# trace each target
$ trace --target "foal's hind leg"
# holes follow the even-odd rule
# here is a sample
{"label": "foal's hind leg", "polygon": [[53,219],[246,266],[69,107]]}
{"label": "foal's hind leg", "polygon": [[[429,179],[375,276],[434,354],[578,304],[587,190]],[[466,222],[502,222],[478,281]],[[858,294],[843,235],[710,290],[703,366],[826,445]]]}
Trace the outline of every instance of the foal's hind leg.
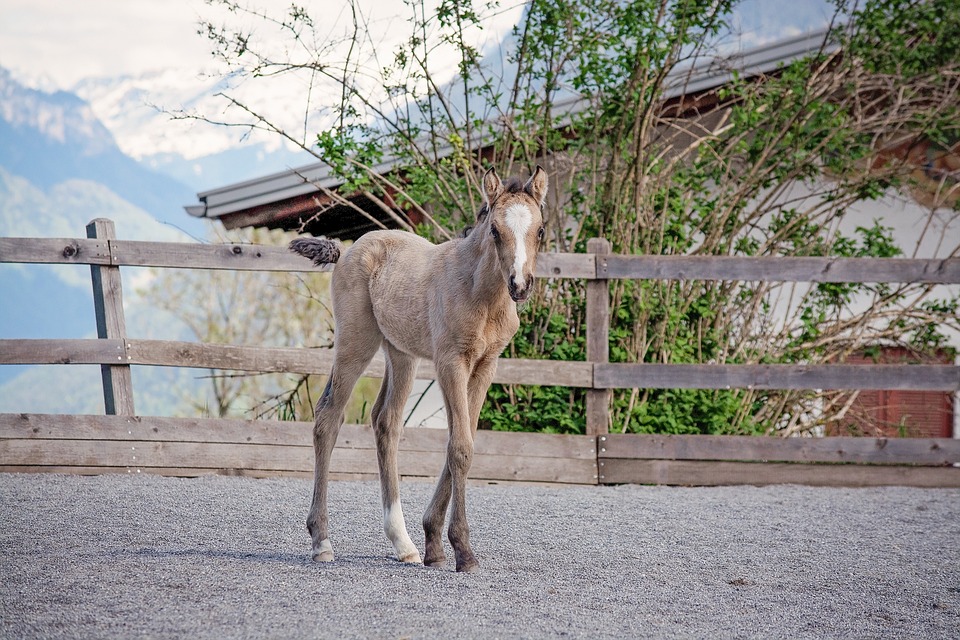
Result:
{"label": "foal's hind leg", "polygon": [[382,337],[371,311],[367,316],[360,314],[344,317],[344,322],[338,321],[335,360],[327,386],[315,409],[314,443],[315,453],[315,468],[313,498],[307,520],[307,526],[312,539],[312,556],[315,561],[328,562],[334,559],[328,531],[328,479],[331,455],[344,419],[344,409],[358,379],[380,345]]}
{"label": "foal's hind leg", "polygon": [[377,401],[372,412],[372,421],[376,438],[384,517],[384,530],[393,545],[398,559],[403,562],[421,563],[421,556],[411,540],[406,529],[400,501],[397,461],[398,444],[402,429],[402,414],[405,403],[411,391],[417,367],[417,359],[394,348],[389,342],[384,342],[386,357],[386,372]]}

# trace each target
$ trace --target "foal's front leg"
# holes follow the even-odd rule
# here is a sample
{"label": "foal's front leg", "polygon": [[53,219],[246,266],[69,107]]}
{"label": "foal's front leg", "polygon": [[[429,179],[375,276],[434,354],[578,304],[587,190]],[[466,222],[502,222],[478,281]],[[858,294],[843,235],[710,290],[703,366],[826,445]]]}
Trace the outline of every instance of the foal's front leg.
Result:
{"label": "foal's front leg", "polygon": [[443,547],[442,531],[451,494],[451,487],[449,467],[449,463],[445,462],[441,472],[435,492],[425,512],[422,522],[425,534],[425,551],[423,562],[424,566],[438,567],[443,566],[446,558]]}
{"label": "foal's front leg", "polygon": [[472,411],[468,392],[469,374],[464,362],[438,364],[437,372],[448,415],[449,436],[446,462],[435,493],[424,517],[424,526],[426,542],[425,564],[432,566],[441,565],[444,559],[441,534],[448,502],[452,503],[448,536],[454,550],[457,571],[471,572],[480,566],[470,548],[465,496],[466,480],[473,458],[473,435],[476,428],[475,423],[471,424]]}

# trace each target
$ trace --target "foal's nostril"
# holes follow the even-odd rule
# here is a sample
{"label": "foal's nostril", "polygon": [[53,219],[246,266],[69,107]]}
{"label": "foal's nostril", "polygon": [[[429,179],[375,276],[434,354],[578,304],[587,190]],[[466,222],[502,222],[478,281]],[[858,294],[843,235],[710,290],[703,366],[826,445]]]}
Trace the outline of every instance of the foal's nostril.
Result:
{"label": "foal's nostril", "polygon": [[524,301],[528,298],[529,294],[532,289],[533,280],[533,276],[527,276],[523,278],[521,286],[514,275],[508,276],[508,288],[511,298],[516,302]]}

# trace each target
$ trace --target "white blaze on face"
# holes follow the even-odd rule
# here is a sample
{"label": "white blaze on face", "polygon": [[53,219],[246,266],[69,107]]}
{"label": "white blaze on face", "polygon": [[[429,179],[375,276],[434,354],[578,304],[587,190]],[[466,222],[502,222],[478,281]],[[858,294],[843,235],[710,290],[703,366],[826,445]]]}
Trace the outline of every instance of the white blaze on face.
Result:
{"label": "white blaze on face", "polygon": [[[507,227],[514,233],[515,247],[515,254],[514,271],[517,276],[521,276],[523,271],[523,267],[527,259],[526,242],[526,236],[532,222],[532,216],[529,208],[523,204],[517,203],[510,206],[505,213],[505,220]],[[522,277],[518,277],[517,280],[522,281]]]}

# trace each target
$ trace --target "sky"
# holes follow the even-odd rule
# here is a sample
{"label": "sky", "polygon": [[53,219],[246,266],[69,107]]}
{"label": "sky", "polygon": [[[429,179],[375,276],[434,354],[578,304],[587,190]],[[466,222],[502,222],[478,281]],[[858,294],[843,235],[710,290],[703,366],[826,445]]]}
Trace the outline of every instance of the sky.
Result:
{"label": "sky", "polygon": [[[206,66],[212,66],[210,47],[203,36],[197,34],[199,22],[204,19],[219,22],[226,14],[221,8],[208,6],[204,0],[0,0],[0,65],[31,78],[44,80],[45,88],[69,89],[83,79],[95,77],[111,77],[169,68],[193,68],[199,71]],[[378,19],[377,24],[388,25],[390,19],[404,12],[405,8],[399,0],[359,0],[364,11]],[[347,4],[344,0],[302,0],[317,15],[342,17]],[[291,4],[291,0],[253,0],[250,4],[273,15],[281,15]]]}
{"label": "sky", "polygon": [[[184,158],[198,158],[246,144],[262,143],[274,150],[285,142],[258,132],[246,139],[241,130],[210,126],[186,128],[184,121],[159,120],[154,105],[173,112],[182,108],[218,119],[224,104],[212,96],[218,73],[209,42],[197,33],[201,20],[236,22],[236,18],[202,0],[0,0],[0,66],[10,70],[19,82],[48,91],[62,89],[74,91],[90,103],[97,117],[106,124],[125,153],[140,160],[152,154],[174,153]],[[328,124],[327,100],[337,101],[338,89],[308,91],[304,79],[286,75],[273,81],[262,78],[244,88],[231,82],[231,93],[288,131],[310,136]],[[744,0],[732,26],[742,47],[749,47],[799,33],[825,22],[828,0]],[[370,27],[370,39],[376,46],[364,48],[387,60],[399,40],[409,35],[409,6],[400,0],[356,0]],[[322,15],[321,42],[338,41],[350,25],[348,0],[299,0],[315,18]],[[498,42],[520,19],[524,0],[502,0],[486,22],[479,49]],[[440,84],[455,74],[457,56],[432,56],[431,75]],[[284,14],[292,0],[243,0],[273,16]],[[130,75],[125,86],[89,81]],[[356,76],[356,82],[376,81],[376,73]],[[268,42],[286,41],[268,35],[262,26],[257,27]],[[127,96],[140,96],[133,105]],[[475,5],[484,6],[487,0],[476,0]],[[425,0],[429,7],[440,0]]]}
{"label": "sky", "polygon": [[[199,111],[217,120],[224,104],[210,105],[212,90],[221,69],[211,54],[212,45],[198,31],[201,20],[236,25],[242,19],[202,0],[0,0],[0,67],[7,68],[20,83],[47,91],[59,89],[74,91],[92,103],[95,112],[117,138],[124,152],[141,159],[147,152],[173,152],[189,158],[222,151],[222,145],[235,146],[261,140],[262,136],[238,142],[240,131],[226,139],[223,133],[202,132],[210,140],[184,139],[182,123],[156,122],[154,105],[171,110]],[[325,91],[308,92],[306,80],[287,73],[280,79],[259,79],[247,94],[237,93],[237,80],[231,80],[231,93],[288,130],[306,129],[312,132],[323,123],[304,123],[305,108],[314,119],[324,109]],[[399,0],[356,0],[368,30],[369,44],[364,48],[388,59],[400,40],[409,36],[409,6]],[[334,62],[349,50],[343,36],[353,27],[348,0],[298,0],[318,22],[318,39],[323,44],[340,43],[324,54]],[[486,31],[477,35],[483,41],[498,41],[519,19],[524,0],[502,0],[498,10],[490,14]],[[244,0],[244,4],[261,10],[271,16],[284,16],[292,0]],[[290,40],[284,35],[275,34],[262,23],[254,23],[261,38],[282,48]],[[456,56],[450,56],[445,68],[433,68],[434,77],[441,82],[456,71]],[[130,75],[130,83],[111,93],[113,85],[88,82],[103,79],[113,80]],[[141,96],[139,107],[121,99],[134,92]],[[439,0],[425,0],[428,7]],[[335,87],[328,95],[340,95]]]}
{"label": "sky", "polygon": [[158,68],[199,64],[209,59],[208,46],[196,32],[200,15],[210,15],[210,9],[200,0],[0,0],[0,65],[34,77],[46,76],[57,88],[69,88],[84,78],[128,74]]}
{"label": "sky", "polygon": [[[201,69],[211,63],[210,48],[203,37],[197,34],[198,23],[203,19],[218,21],[225,13],[218,8],[209,6],[202,0],[0,0],[0,65],[33,79],[45,79],[44,88],[69,89],[81,80],[93,77],[111,77],[173,67]],[[360,0],[362,11],[370,17],[372,24],[388,33],[394,31],[392,22],[405,20],[407,9],[400,0]],[[347,4],[344,0],[300,0],[313,14],[331,18],[332,22],[344,23]],[[498,27],[502,29],[519,15],[520,0],[504,0]],[[279,15],[291,5],[291,0],[252,0],[251,5],[264,9],[272,15]]]}
{"label": "sky", "polygon": [[[0,0],[0,65],[33,78],[47,78],[47,87],[68,89],[84,78],[114,76],[172,67],[200,69],[211,62],[208,44],[197,33],[197,25],[201,18],[217,18],[219,10],[209,6],[202,0]],[[797,17],[813,8],[825,5],[824,0],[752,0],[752,13],[768,13],[770,20],[789,20],[789,14]],[[369,15],[388,28],[390,17],[407,12],[401,0],[361,0]],[[301,0],[320,16],[341,16],[346,4],[343,0]],[[255,0],[254,4],[278,12],[290,6],[290,0]],[[501,4],[506,18],[520,15],[515,9],[520,0],[504,0]]]}

